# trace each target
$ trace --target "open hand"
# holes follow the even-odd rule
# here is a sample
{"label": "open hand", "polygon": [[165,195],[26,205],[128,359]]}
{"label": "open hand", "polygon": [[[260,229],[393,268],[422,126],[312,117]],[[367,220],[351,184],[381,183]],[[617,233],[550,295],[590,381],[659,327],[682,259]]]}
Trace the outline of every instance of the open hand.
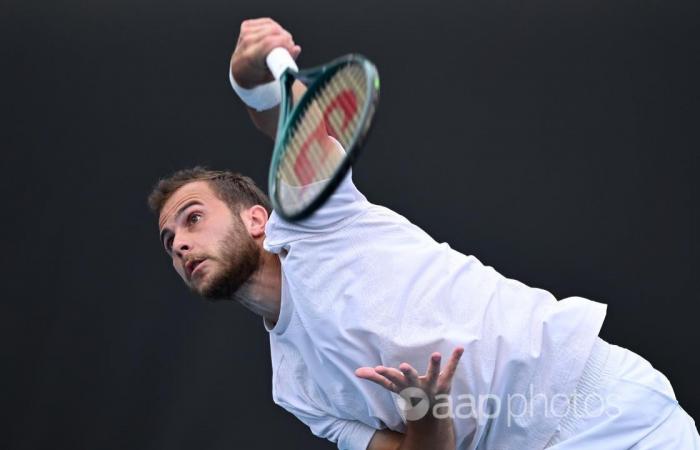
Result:
{"label": "open hand", "polygon": [[[355,372],[356,376],[373,382],[403,397],[410,395],[411,388],[421,389],[427,398],[431,407],[435,404],[437,395],[446,395],[450,393],[453,378],[460,359],[464,351],[463,347],[456,347],[443,371],[440,370],[441,360],[441,354],[436,352],[431,355],[428,367],[425,375],[419,376],[416,370],[409,364],[404,362],[396,368],[382,366],[358,368]],[[408,401],[408,398],[403,398]]]}

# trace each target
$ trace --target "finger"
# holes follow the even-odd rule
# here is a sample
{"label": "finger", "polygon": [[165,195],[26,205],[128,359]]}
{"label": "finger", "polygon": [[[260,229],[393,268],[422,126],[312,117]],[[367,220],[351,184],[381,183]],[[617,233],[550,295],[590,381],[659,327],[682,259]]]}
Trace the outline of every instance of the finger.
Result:
{"label": "finger", "polygon": [[248,51],[255,55],[266,55],[273,49],[277,47],[282,47],[291,53],[295,45],[289,36],[281,34],[280,35],[266,36],[264,39],[250,47]]}
{"label": "finger", "polygon": [[440,370],[441,355],[437,351],[431,355],[426,375],[429,384],[434,384],[437,380],[439,376]]}
{"label": "finger", "polygon": [[457,347],[453,351],[451,356],[442,374],[441,378],[449,382],[451,381],[455,373],[461,357],[465,349],[461,347]]}
{"label": "finger", "polygon": [[392,382],[383,376],[377,373],[374,368],[368,367],[362,367],[355,370],[355,375],[360,378],[373,382],[393,392],[398,393],[399,391],[398,387]]}
{"label": "finger", "polygon": [[248,29],[239,36],[239,43],[245,46],[252,46],[270,39],[279,38],[285,38],[290,42],[293,47],[294,41],[292,34],[276,24],[271,25],[264,25],[254,28]]}
{"label": "finger", "polygon": [[294,46],[291,52],[290,52],[292,57],[296,60],[300,54],[302,49],[301,50],[301,46],[297,45],[294,45]]}
{"label": "finger", "polygon": [[274,27],[281,28],[281,27],[269,18],[262,18],[258,19],[253,19],[242,21],[239,32],[239,42],[241,38],[257,31],[262,30],[269,29]]}
{"label": "finger", "polygon": [[248,47],[253,46],[262,42],[266,39],[273,37],[279,37],[284,36],[289,38],[293,42],[292,35],[280,27],[263,26],[241,32],[238,42],[242,45]]}
{"label": "finger", "polygon": [[402,363],[399,368],[403,374],[406,379],[408,384],[412,386],[418,386],[419,382],[419,375],[415,369],[411,365],[407,363]]}
{"label": "finger", "polygon": [[397,369],[388,367],[378,366],[374,368],[376,372],[385,377],[395,384],[398,388],[402,389],[407,386],[407,381],[405,377],[402,372]]}
{"label": "finger", "polygon": [[286,35],[292,37],[291,33],[281,27],[274,25],[264,25],[248,29],[243,33],[247,37],[248,37],[252,40],[256,39],[258,40],[262,39],[265,35]]}
{"label": "finger", "polygon": [[241,24],[241,30],[246,29],[250,29],[265,25],[278,24],[272,19],[268,17],[257,18],[244,20]]}

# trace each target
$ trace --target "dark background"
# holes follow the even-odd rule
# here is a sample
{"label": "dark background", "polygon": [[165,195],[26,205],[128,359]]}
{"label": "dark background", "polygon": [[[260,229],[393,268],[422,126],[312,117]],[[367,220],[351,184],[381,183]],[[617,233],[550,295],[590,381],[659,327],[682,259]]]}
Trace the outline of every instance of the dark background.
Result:
{"label": "dark background", "polygon": [[259,319],[235,304],[207,304],[187,292],[159,246],[156,221],[144,201],[154,181],[174,170],[199,163],[246,172],[264,186],[272,143],[256,132],[227,83],[227,65],[243,18],[270,15],[289,28],[303,48],[300,66],[311,66],[348,52],[362,52],[378,65],[382,78],[382,98],[373,135],[355,171],[355,181],[369,199],[404,214],[435,237],[525,283],[551,290],[558,297],[581,295],[610,305],[602,337],[642,354],[670,378],[682,406],[697,419],[700,415],[698,344],[698,158],[700,2],[690,1],[595,0],[416,2],[354,0],[350,2],[119,0],[33,2],[2,0],[0,21],[3,187],[2,332],[1,447],[12,449],[202,449],[333,448],[272,402],[268,338]]}

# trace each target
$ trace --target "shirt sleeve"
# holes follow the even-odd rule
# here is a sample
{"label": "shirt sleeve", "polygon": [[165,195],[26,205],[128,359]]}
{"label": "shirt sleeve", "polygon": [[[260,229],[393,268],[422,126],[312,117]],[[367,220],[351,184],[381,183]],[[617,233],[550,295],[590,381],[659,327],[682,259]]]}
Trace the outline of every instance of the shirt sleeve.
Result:
{"label": "shirt sleeve", "polygon": [[315,436],[326,439],[337,444],[338,448],[342,450],[365,450],[376,431],[374,427],[353,418],[340,418],[335,415],[320,393],[315,381],[310,377],[306,366],[297,351],[292,347],[284,348],[284,352],[277,361],[276,347],[272,346],[273,368],[273,389],[272,393],[274,402],[293,415],[307,426]]}
{"label": "shirt sleeve", "polygon": [[357,189],[352,180],[352,170],[349,170],[334,192],[322,206],[308,218],[294,222],[289,222],[281,218],[277,213],[273,212],[266,226],[266,237],[263,245],[266,250],[277,253],[289,243],[297,240],[312,237],[318,234],[334,232],[339,230],[359,216],[365,213],[371,205],[363,194]]}

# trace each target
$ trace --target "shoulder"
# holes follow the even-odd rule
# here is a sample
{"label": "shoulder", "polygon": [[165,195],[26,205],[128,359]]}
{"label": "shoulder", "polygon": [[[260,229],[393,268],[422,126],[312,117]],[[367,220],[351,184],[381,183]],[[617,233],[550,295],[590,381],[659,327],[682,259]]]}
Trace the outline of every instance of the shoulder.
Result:
{"label": "shoulder", "polygon": [[272,213],[266,227],[266,236],[264,244],[266,250],[278,253],[288,244],[295,241],[339,230],[366,212],[373,206],[357,188],[352,179],[352,174],[350,170],[340,184],[322,207],[309,217],[300,221],[292,222],[287,221],[275,212]]}

